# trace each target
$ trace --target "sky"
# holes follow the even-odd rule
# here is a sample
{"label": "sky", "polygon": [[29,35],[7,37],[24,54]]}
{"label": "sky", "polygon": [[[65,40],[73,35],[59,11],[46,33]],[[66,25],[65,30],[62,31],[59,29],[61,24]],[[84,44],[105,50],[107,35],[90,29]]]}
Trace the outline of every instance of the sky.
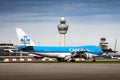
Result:
{"label": "sky", "polygon": [[60,34],[58,33],[57,26],[60,22],[60,17],[65,17],[66,21],[69,26],[68,31],[66,35],[66,45],[71,46],[78,45],[76,46],[83,45],[99,45],[100,39],[100,38],[105,37],[107,41],[109,44],[108,45],[109,47],[114,49],[115,43],[115,39],[117,39],[117,50],[120,51],[120,4],[120,0],[0,0],[0,43],[4,43],[9,42],[16,44],[19,44],[16,34],[15,28],[22,28],[31,38],[36,44],[41,45],[60,45]]}

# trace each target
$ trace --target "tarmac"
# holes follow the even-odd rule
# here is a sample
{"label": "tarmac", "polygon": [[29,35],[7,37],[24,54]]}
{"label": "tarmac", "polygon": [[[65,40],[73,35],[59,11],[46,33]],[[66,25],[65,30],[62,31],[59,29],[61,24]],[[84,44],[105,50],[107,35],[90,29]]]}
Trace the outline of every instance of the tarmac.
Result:
{"label": "tarmac", "polygon": [[116,64],[108,63],[110,64],[105,63],[101,64],[103,63],[0,63],[0,80],[120,80],[120,64]]}

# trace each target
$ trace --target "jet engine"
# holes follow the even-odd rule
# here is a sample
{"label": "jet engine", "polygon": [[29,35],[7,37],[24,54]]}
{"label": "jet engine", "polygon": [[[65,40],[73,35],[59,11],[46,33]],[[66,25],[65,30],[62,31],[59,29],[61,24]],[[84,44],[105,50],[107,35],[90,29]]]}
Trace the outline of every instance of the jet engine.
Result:
{"label": "jet engine", "polygon": [[82,58],[87,59],[89,59],[93,57],[93,55],[92,54],[84,53],[83,55],[82,53]]}

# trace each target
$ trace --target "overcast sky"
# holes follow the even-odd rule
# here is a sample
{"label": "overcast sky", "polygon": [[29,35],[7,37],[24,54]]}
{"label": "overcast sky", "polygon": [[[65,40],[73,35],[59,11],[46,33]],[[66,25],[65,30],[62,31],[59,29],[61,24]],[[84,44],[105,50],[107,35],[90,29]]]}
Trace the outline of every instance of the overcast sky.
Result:
{"label": "overcast sky", "polygon": [[18,44],[17,36],[16,35],[15,28],[21,28],[31,37],[34,42],[40,45],[59,45],[60,43],[60,36],[57,29],[57,25],[59,24],[60,17],[65,17],[69,26],[68,33],[67,31],[66,38],[66,45],[98,45],[101,37],[105,37],[106,38],[108,43],[109,43],[109,47],[114,48],[115,41],[116,37],[118,41],[117,47],[117,51],[118,49],[120,52],[120,4],[120,0],[0,0],[0,43],[7,42],[11,42],[15,44]]}

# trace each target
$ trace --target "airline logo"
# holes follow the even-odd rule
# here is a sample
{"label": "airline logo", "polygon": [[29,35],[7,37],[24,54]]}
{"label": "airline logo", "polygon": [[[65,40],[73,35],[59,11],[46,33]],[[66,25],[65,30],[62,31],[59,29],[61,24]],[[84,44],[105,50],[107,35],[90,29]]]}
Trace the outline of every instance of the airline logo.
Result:
{"label": "airline logo", "polygon": [[30,38],[26,35],[24,35],[20,40],[22,44],[30,44]]}
{"label": "airline logo", "polygon": [[72,52],[78,52],[82,50],[81,48],[69,48],[69,51]]}

